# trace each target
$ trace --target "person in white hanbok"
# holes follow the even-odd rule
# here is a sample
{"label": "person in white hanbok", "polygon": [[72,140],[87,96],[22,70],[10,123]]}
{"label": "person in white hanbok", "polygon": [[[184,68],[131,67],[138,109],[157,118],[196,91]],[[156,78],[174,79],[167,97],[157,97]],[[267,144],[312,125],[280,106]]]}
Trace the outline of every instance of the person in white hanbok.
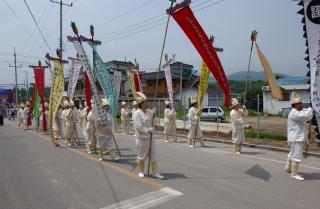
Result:
{"label": "person in white hanbok", "polygon": [[130,119],[129,117],[130,111],[126,102],[124,101],[120,104],[122,105],[121,112],[121,122],[124,135],[125,134],[129,134],[129,119]]}
{"label": "person in white hanbok", "polygon": [[198,101],[193,98],[191,98],[191,108],[190,108],[188,113],[189,127],[188,140],[188,144],[190,148],[193,148],[194,146],[193,142],[197,141],[198,139],[202,147],[204,147],[203,136],[202,131],[200,125],[201,110],[198,107]]}
{"label": "person in white hanbok", "polygon": [[25,105],[22,103],[20,106],[20,107],[17,113],[18,123],[18,128],[22,128],[23,124],[24,115],[24,111]]}
{"label": "person in white hanbok", "polygon": [[297,180],[305,180],[302,176],[298,174],[299,166],[303,159],[303,149],[308,139],[308,130],[306,127],[306,122],[311,120],[313,116],[313,110],[310,106],[305,112],[303,109],[303,104],[301,100],[300,96],[297,92],[293,92],[291,100],[292,109],[288,116],[287,131],[287,140],[290,147],[290,152],[288,155],[287,162],[285,168],[288,173],[291,173],[291,177]]}
{"label": "person in white hanbok", "polygon": [[23,118],[24,130],[27,130],[28,128],[28,119],[30,116],[29,117],[30,112],[30,108],[29,107],[30,103],[28,102],[26,102],[26,105],[23,112]]}
{"label": "person in white hanbok", "polygon": [[[155,117],[156,111],[148,109],[148,104],[146,96],[143,93],[137,92],[137,96],[136,100],[138,104],[138,110],[134,114],[133,118],[134,130],[135,128],[136,143],[138,151],[137,158],[138,176],[143,179],[144,175],[144,168],[145,162],[148,156],[151,165],[153,177],[160,179],[163,179],[164,177],[158,173],[158,169],[157,148],[156,143],[152,137],[154,130],[153,126],[155,125]],[[150,151],[151,149],[151,153],[149,153]]]}
{"label": "person in white hanbok", "polygon": [[234,151],[236,154],[240,154],[241,152],[241,144],[244,142],[245,138],[244,128],[245,122],[245,117],[248,115],[247,110],[244,105],[243,108],[240,108],[240,105],[237,99],[236,98],[232,98],[232,110],[230,113],[231,122],[232,126],[232,139],[234,147]]}
{"label": "person in white hanbok", "polygon": [[175,143],[177,142],[176,129],[176,115],[174,110],[171,106],[170,101],[165,101],[166,108],[164,110],[164,127],[165,141],[166,143],[169,142],[169,137],[172,136],[173,138],[173,142]]}

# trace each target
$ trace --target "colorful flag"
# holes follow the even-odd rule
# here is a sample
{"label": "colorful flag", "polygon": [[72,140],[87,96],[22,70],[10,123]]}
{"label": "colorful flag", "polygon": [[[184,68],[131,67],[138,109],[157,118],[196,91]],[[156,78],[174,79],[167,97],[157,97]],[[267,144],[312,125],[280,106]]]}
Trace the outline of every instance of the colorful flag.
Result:
{"label": "colorful flag", "polygon": [[40,110],[39,110],[41,106],[40,99],[40,97],[36,88],[34,88],[34,93],[35,91],[34,98],[34,104],[33,113],[34,117],[39,118],[41,114]]}
{"label": "colorful flag", "polygon": [[46,117],[45,112],[46,111],[45,109],[44,86],[45,77],[44,76],[44,68],[39,67],[35,67],[34,70],[34,74],[36,87],[39,95],[40,97],[42,108],[43,122],[42,126],[42,130],[47,131]]}
{"label": "colorful flag", "polygon": [[48,123],[49,127],[49,131],[52,139],[54,138],[53,133],[52,126],[54,117],[56,116],[58,109],[63,97],[64,91],[64,73],[63,75],[64,64],[57,60],[54,60],[53,63],[54,63],[53,80],[51,86],[50,98],[49,105],[49,118]]}
{"label": "colorful flag", "polygon": [[206,62],[202,61],[201,68],[200,77],[200,81],[198,95],[198,103],[199,107],[203,107],[202,106],[204,99],[205,95],[207,91],[210,75],[210,71],[208,67],[205,63]]}
{"label": "colorful flag", "polygon": [[225,103],[226,107],[230,105],[230,92],[227,78],[224,71],[223,67],[217,54],[208,37],[195,17],[189,6],[188,5],[170,14],[173,15],[172,16],[182,29],[188,37],[195,47],[204,61],[224,92],[226,98]]}
{"label": "colorful flag", "polygon": [[95,122],[99,127],[108,127],[109,125],[107,118],[107,114],[106,113],[102,107],[101,98],[98,91],[97,87],[95,83],[94,75],[92,67],[90,63],[87,55],[84,50],[84,49],[81,44],[77,41],[73,41],[70,39],[68,40],[72,41],[76,50],[79,55],[83,68],[87,75],[91,85],[92,97],[93,102],[92,106],[92,110]]}
{"label": "colorful flag", "polygon": [[105,98],[107,98],[110,104],[110,112],[113,117],[117,116],[118,109],[118,105],[115,87],[113,84],[112,79],[110,72],[110,70],[106,68],[106,66],[102,60],[96,49],[96,45],[88,44],[92,47],[93,51],[93,69],[96,77],[103,91]]}
{"label": "colorful flag", "polygon": [[256,42],[256,44],[257,52],[263,68],[265,73],[266,78],[268,82],[270,91],[271,92],[271,96],[276,99],[283,100],[283,95],[282,91],[278,85],[274,74],[269,63],[265,57],[263,53],[258,46]]}
{"label": "colorful flag", "polygon": [[69,67],[70,65],[69,74],[68,92],[69,99],[72,100],[73,100],[73,98],[74,94],[78,79],[81,67],[82,67],[81,62],[79,59],[69,58],[70,62]]}

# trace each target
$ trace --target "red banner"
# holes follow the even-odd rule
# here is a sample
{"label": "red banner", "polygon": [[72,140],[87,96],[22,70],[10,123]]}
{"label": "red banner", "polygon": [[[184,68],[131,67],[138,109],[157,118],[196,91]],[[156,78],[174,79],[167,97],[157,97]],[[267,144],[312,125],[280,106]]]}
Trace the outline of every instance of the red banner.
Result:
{"label": "red banner", "polygon": [[34,85],[32,88],[32,99],[30,105],[30,112],[33,112],[35,101],[35,89],[36,89]]}
{"label": "red banner", "polygon": [[136,91],[142,92],[141,91],[142,87],[141,89],[142,74],[140,73],[136,73],[138,72],[134,73],[134,79]]}
{"label": "red banner", "polygon": [[208,37],[195,17],[189,6],[187,6],[171,14],[172,16],[182,29],[191,41],[217,81],[224,92],[226,98],[225,102],[225,106],[230,106],[230,91],[227,78],[219,58],[213,46]]}
{"label": "red banner", "polygon": [[88,107],[88,111],[87,109],[88,113],[91,109],[91,102],[92,94],[90,82],[88,77],[85,71],[84,74],[85,83],[86,95],[86,103]]}
{"label": "red banner", "polygon": [[40,97],[42,109],[42,113],[43,121],[42,125],[43,127],[43,131],[47,131],[46,117],[45,112],[46,111],[45,107],[44,90],[44,78],[45,80],[44,73],[44,68],[37,67],[35,68],[34,69],[34,74],[36,87],[38,91],[38,93]]}

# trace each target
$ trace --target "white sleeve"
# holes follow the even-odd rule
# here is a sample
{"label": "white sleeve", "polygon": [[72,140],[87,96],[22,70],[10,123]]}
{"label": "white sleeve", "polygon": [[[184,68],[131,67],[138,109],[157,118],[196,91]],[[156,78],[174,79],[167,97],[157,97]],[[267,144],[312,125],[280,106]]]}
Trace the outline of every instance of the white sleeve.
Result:
{"label": "white sleeve", "polygon": [[299,121],[306,122],[312,119],[313,115],[313,109],[309,107],[307,111],[298,111],[292,112],[289,116],[291,119]]}
{"label": "white sleeve", "polygon": [[143,120],[141,116],[141,114],[137,113],[139,114],[135,113],[133,120],[135,129],[140,133],[144,134],[148,134],[148,128],[144,127],[142,124],[142,120]]}

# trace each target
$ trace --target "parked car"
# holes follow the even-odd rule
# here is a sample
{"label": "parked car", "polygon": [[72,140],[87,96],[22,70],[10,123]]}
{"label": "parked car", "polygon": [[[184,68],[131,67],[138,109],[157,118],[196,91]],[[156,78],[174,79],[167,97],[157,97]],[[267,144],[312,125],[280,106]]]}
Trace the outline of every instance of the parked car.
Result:
{"label": "parked car", "polygon": [[[203,114],[201,118],[201,121],[217,121],[217,117],[219,122],[224,122],[225,120],[225,114],[223,110],[220,106],[204,106],[202,109]],[[188,121],[188,113],[182,120],[184,121]],[[218,108],[218,112],[217,114],[217,110]]]}
{"label": "parked car", "polygon": [[203,114],[201,118],[202,121],[215,121],[224,122],[225,118],[225,114],[223,110],[220,106],[204,106],[202,109]]}

